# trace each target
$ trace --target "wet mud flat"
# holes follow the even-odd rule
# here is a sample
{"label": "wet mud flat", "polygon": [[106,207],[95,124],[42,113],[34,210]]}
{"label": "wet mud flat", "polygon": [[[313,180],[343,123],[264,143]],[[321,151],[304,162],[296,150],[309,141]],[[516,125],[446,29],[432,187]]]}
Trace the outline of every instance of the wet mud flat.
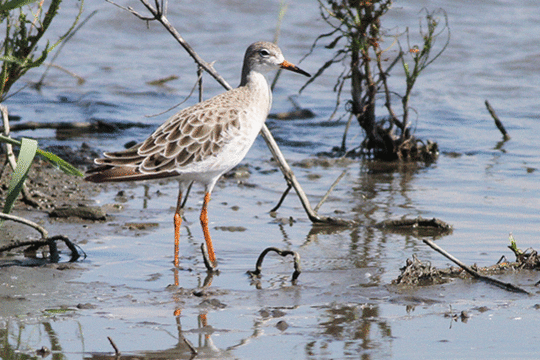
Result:
{"label": "wet mud flat", "polygon": [[[490,344],[494,332],[511,338],[522,334],[539,319],[537,297],[507,292],[468,278],[427,286],[392,285],[407,254],[390,247],[383,250],[377,261],[366,260],[360,248],[353,250],[360,255],[352,256],[348,237],[359,229],[313,226],[297,211],[298,217],[286,219],[268,216],[271,201],[259,201],[247,208],[245,198],[253,197],[251,185],[271,175],[253,172],[253,178],[238,173],[221,182],[210,211],[216,219],[211,229],[219,244],[220,274],[207,275],[198,247],[202,239],[198,229],[198,204],[195,200],[186,210],[186,224],[182,232],[181,266],[176,270],[172,265],[172,209],[177,188],[174,181],[152,185],[136,184],[95,185],[63,174],[39,161],[30,173],[29,188],[40,203],[38,208],[19,202],[13,212],[41,224],[52,234],[62,234],[73,240],[87,254],[75,262],[69,262],[68,250],[60,245],[61,260],[54,264],[26,257],[19,251],[10,252],[0,260],[0,329],[3,346],[2,359],[62,355],[70,359],[87,358],[106,359],[116,357],[113,342],[124,358],[353,358],[363,355],[378,358],[400,358],[400,353],[415,354],[421,348],[419,356],[438,354],[442,357],[456,351],[463,354],[476,345],[468,339],[475,337],[475,343]],[[264,261],[262,279],[251,279],[245,272],[253,269],[260,250],[275,244],[301,252],[302,271],[296,284],[291,283],[292,262],[289,258],[270,257]],[[57,209],[99,207],[106,215],[106,220],[88,220],[76,216],[50,217]],[[504,273],[500,279],[521,284],[533,293],[536,271]],[[11,222],[4,224],[2,239],[39,237],[35,231]],[[493,352],[530,357],[534,352],[500,344]],[[474,331],[485,329],[485,336]],[[530,341],[535,335],[524,335]]]}

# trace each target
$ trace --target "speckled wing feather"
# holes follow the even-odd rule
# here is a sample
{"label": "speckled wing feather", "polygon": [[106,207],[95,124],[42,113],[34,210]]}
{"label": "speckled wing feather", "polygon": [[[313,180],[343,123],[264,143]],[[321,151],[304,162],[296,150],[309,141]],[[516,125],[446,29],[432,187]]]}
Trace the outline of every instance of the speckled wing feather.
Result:
{"label": "speckled wing feather", "polygon": [[235,89],[185,109],[170,118],[163,124],[145,141],[124,151],[105,153],[105,158],[96,159],[96,164],[105,165],[91,171],[95,174],[109,169],[109,176],[114,175],[112,172],[114,167],[128,167],[132,170],[123,169],[122,175],[123,180],[136,180],[145,179],[149,175],[161,174],[161,177],[176,176],[184,170],[189,170],[190,165],[200,162],[217,154],[230,139],[237,135],[240,130],[240,112],[234,105],[242,96],[242,92]]}

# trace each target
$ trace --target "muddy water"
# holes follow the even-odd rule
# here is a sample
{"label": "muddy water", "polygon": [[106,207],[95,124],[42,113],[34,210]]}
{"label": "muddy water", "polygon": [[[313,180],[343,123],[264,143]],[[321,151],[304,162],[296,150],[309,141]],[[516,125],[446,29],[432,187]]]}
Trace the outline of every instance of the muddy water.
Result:
{"label": "muddy water", "polygon": [[[452,234],[436,239],[438,244],[468,264],[491,265],[507,252],[510,231],[521,248],[537,247],[540,204],[538,186],[539,43],[536,1],[511,2],[454,1],[399,1],[386,21],[393,30],[416,29],[421,8],[445,8],[453,34],[447,51],[423,73],[412,96],[417,136],[438,141],[442,155],[430,167],[382,169],[369,163],[347,161],[305,166],[305,160],[340,143],[344,124],[326,121],[333,109],[332,87],[340,68],[334,68],[302,93],[297,101],[317,114],[316,119],[268,123],[313,204],[317,203],[337,176],[347,169],[347,174],[321,209],[321,213],[356,220],[361,225],[351,228],[326,228],[311,225],[294,194],[290,194],[275,217],[268,214],[286,187],[261,138],[243,161],[250,176],[220,182],[213,195],[209,216],[221,270],[204,297],[192,295],[207,279],[198,249],[203,237],[197,221],[202,189],[196,188],[189,199],[182,230],[181,267],[176,274],[172,266],[172,212],[177,192],[175,182],[109,186],[95,200],[99,205],[122,204],[124,210],[110,213],[108,222],[97,224],[51,224],[44,214],[32,215],[58,233],[64,232],[79,240],[88,258],[72,266],[36,268],[11,267],[0,270],[2,359],[24,358],[46,345],[59,359],[104,358],[114,353],[106,337],[110,336],[123,354],[134,354],[141,358],[191,358],[186,340],[198,350],[197,358],[284,359],[395,358],[536,358],[538,299],[506,292],[479,282],[457,280],[449,284],[417,289],[398,288],[389,284],[413,253],[441,268],[449,262],[423,245],[419,237],[382,232],[370,226],[380,221],[408,216],[436,217],[454,225]],[[63,72],[51,71],[41,92],[26,88],[7,102],[11,112],[34,121],[135,121],[158,126],[167,116],[145,117],[171,107],[188,94],[196,77],[192,62],[159,25],[146,24],[107,3],[88,3],[86,13],[99,10],[62,51],[57,63],[87,79],[81,86]],[[169,18],[195,49],[235,86],[245,46],[258,39],[273,39],[279,2],[211,1],[169,5]],[[297,62],[306,53],[317,34],[327,31],[312,0],[290,2],[281,31],[280,44],[290,62]],[[102,150],[121,149],[125,142],[147,136],[148,129],[129,129],[120,134],[57,139],[52,131],[26,132],[19,134],[38,138],[42,144],[79,145],[83,142]],[[245,272],[253,267],[260,251],[270,245],[293,250],[301,254],[303,272],[296,286],[290,283],[291,261],[273,256],[266,259],[259,290]],[[273,111],[290,110],[287,97],[296,93],[305,80],[295,74],[283,74],[275,91]],[[536,293],[537,273],[519,273],[500,278]],[[512,136],[505,144],[482,103],[488,98]],[[300,65],[312,74],[331,54],[320,48]],[[159,88],[146,82],[176,74],[179,79]],[[124,226],[128,221],[158,224],[142,230],[132,230]],[[205,77],[206,98],[223,90]],[[466,310],[471,317],[464,321],[445,316]],[[348,144],[358,143],[359,131],[353,126]],[[76,10],[66,3],[64,8],[66,21]],[[25,78],[28,82],[40,78],[39,70]],[[193,96],[184,106],[197,101]]]}

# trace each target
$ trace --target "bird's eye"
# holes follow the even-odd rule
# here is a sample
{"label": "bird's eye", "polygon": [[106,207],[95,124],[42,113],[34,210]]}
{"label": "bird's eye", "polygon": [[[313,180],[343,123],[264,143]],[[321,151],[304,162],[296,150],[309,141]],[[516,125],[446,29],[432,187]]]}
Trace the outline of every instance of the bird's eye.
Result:
{"label": "bird's eye", "polygon": [[260,55],[266,57],[270,55],[270,53],[267,49],[263,49],[259,51]]}

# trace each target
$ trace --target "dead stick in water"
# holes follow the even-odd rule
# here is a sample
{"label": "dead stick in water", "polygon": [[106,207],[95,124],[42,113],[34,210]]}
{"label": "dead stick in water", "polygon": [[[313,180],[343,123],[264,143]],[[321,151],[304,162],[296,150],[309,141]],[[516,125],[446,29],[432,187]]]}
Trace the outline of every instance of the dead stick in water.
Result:
{"label": "dead stick in water", "polygon": [[474,277],[481,280],[485,281],[499,287],[509,291],[526,294],[530,295],[530,293],[514,285],[509,283],[505,283],[496,279],[486,276],[481,275],[476,271],[471,268],[450,254],[430,240],[426,239],[422,241],[436,251],[440,253],[459,266]]}
{"label": "dead stick in water", "polygon": [[121,354],[118,348],[112,338],[108,336],[107,338],[109,341],[115,352],[116,357],[117,356],[120,356]]}
{"label": "dead stick in water", "polygon": [[502,134],[505,141],[510,139],[510,137],[507,132],[494,110],[491,106],[488,100],[485,100],[485,104],[488,111],[494,120],[495,124]]}
{"label": "dead stick in water", "polygon": [[314,210],[317,213],[320,208],[327,199],[331,193],[341,180],[346,174],[348,170],[344,170],[337,178],[334,182],[320,201],[315,207]]}
{"label": "dead stick in water", "polygon": [[273,212],[276,212],[280,207],[284,200],[288,194],[292,187],[291,183],[290,185],[289,183],[286,189],[282,195],[276,206],[270,210],[271,214]]}

